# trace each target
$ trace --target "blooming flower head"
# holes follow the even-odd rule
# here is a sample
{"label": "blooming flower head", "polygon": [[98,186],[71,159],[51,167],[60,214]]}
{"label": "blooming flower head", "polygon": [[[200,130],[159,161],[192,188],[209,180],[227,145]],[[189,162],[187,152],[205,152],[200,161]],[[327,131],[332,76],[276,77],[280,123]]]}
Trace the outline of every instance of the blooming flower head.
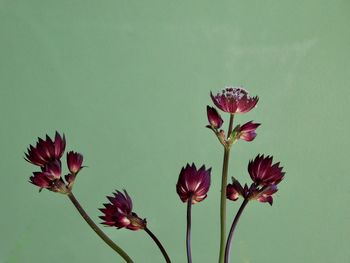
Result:
{"label": "blooming flower head", "polygon": [[256,185],[261,186],[277,185],[283,178],[285,173],[283,172],[282,171],[283,167],[279,167],[279,163],[272,164],[273,158],[273,157],[261,155],[258,155],[255,159],[250,161],[248,167],[248,171],[252,180],[253,180]]}
{"label": "blooming flower head", "polygon": [[105,222],[101,223],[110,226],[114,226],[118,228],[126,228],[131,230],[135,230],[144,229],[146,226],[146,220],[138,217],[137,214],[132,211],[133,206],[132,201],[128,194],[124,189],[124,195],[122,192],[118,191],[111,196],[106,196],[111,203],[104,203],[105,208],[98,209],[105,215],[99,217]]}
{"label": "blooming flower head", "polygon": [[71,151],[67,153],[67,163],[69,171],[74,175],[76,174],[82,169],[83,155],[79,153],[72,151]]}
{"label": "blooming flower head", "polygon": [[62,136],[57,132],[56,132],[54,141],[47,134],[45,140],[39,138],[35,148],[31,144],[27,150],[28,151],[25,155],[27,161],[35,165],[42,167],[51,162],[55,160],[59,160],[62,156],[65,149],[66,143],[64,135]]}
{"label": "blooming flower head", "polygon": [[237,137],[246,141],[250,141],[254,140],[257,134],[256,133],[256,129],[262,124],[257,123],[254,123],[251,121],[248,122],[238,128],[238,132],[237,130],[238,135]]}
{"label": "blooming flower head", "polygon": [[222,118],[221,117],[217,111],[214,107],[207,106],[207,114],[208,120],[210,125],[207,127],[211,128],[218,129],[222,126],[223,122]]}
{"label": "blooming flower head", "polygon": [[258,97],[250,97],[248,93],[244,88],[240,87],[226,87],[223,91],[214,96],[211,92],[211,97],[215,105],[220,109],[225,112],[233,114],[238,113],[244,113],[248,112],[255,107],[258,101]]}
{"label": "blooming flower head", "polygon": [[194,164],[191,165],[187,164],[186,167],[183,167],[180,173],[176,187],[176,190],[180,198],[183,202],[187,202],[189,198],[192,198],[192,204],[198,203],[206,198],[210,185],[210,181],[211,167],[207,171],[204,165],[198,170]]}

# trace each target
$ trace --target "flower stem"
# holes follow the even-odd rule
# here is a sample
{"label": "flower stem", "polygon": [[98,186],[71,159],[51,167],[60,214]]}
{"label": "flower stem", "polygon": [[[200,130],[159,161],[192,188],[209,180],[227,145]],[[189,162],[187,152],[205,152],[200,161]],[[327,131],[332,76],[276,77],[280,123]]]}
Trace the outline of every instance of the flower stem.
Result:
{"label": "flower stem", "polygon": [[67,193],[67,195],[80,214],[88,224],[102,240],[121,256],[125,261],[129,263],[133,263],[133,260],[129,257],[127,253],[116,244],[98,227],[89,216],[81,206],[80,204],[71,191]]}
{"label": "flower stem", "polygon": [[188,263],[192,263],[191,246],[191,214],[192,200],[192,196],[189,197],[187,204],[187,226],[186,239],[186,243],[187,255]]}
{"label": "flower stem", "polygon": [[225,263],[228,263],[230,258],[230,253],[232,240],[234,233],[234,231],[242,213],[249,201],[250,200],[246,198],[241,205],[232,223],[230,231],[228,237],[225,250]]}
{"label": "flower stem", "polygon": [[162,253],[167,263],[171,263],[171,261],[166,251],[161,243],[155,235],[146,227],[144,229],[147,233],[153,240],[157,245]]}
{"label": "flower stem", "polygon": [[[226,188],[227,184],[228,168],[230,152],[230,147],[225,147],[224,150],[223,166],[222,171],[221,193],[220,206],[220,246],[219,263],[223,263],[224,261],[225,248],[226,236]],[[230,116],[229,128],[228,129],[227,137],[228,139],[232,132],[234,115],[232,113]]]}

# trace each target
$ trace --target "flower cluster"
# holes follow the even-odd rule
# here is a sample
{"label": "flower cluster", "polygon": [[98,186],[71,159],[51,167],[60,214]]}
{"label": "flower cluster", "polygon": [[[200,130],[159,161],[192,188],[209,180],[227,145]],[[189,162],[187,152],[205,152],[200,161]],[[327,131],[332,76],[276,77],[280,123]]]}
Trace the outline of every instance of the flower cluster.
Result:
{"label": "flower cluster", "polygon": [[240,87],[227,87],[220,93],[215,96],[211,93],[211,97],[214,104],[221,110],[225,112],[230,113],[231,117],[230,122],[230,126],[226,138],[224,130],[220,129],[224,122],[221,116],[215,108],[207,105],[207,116],[209,124],[206,127],[212,130],[216,135],[222,145],[226,148],[230,148],[237,140],[241,139],[247,141],[251,141],[255,139],[256,135],[256,130],[260,125],[259,123],[255,123],[250,121],[242,125],[237,125],[232,131],[233,116],[237,113],[245,113],[253,109],[256,105],[258,101],[258,97],[250,97],[248,93],[244,88]]}
{"label": "flower cluster", "polygon": [[133,204],[131,199],[125,189],[123,194],[122,192],[118,191],[111,196],[107,196],[107,199],[111,202],[103,204],[106,207],[99,209],[104,215],[100,217],[105,225],[110,226],[114,226],[119,229],[124,227],[131,230],[138,230],[146,228],[146,220],[138,217],[136,213],[133,212]]}
{"label": "flower cluster", "polygon": [[72,151],[67,153],[67,165],[70,172],[65,176],[67,183],[62,179],[62,168],[61,159],[64,153],[66,146],[65,135],[61,136],[57,131],[53,141],[47,134],[45,140],[39,137],[35,147],[30,145],[25,154],[25,159],[32,164],[39,167],[41,171],[32,172],[34,173],[30,178],[30,182],[40,188],[40,191],[45,188],[51,191],[66,194],[72,186],[76,176],[82,168],[83,157],[81,154]]}
{"label": "flower cluster", "polygon": [[[216,94],[210,93],[211,99],[216,107],[206,106],[208,123],[206,127],[212,130],[224,148],[224,152],[220,199],[220,245],[219,262],[229,263],[231,243],[234,231],[243,210],[250,200],[256,200],[263,203],[273,204],[273,196],[278,190],[279,183],[283,180],[285,173],[279,162],[273,164],[273,157],[259,154],[253,160],[249,161],[248,170],[252,183],[242,185],[237,179],[232,177],[232,183],[226,184],[229,172],[229,157],[232,146],[240,140],[251,142],[256,138],[258,127],[262,124],[251,121],[234,126],[234,117],[240,113],[246,113],[255,108],[259,100],[257,96],[253,97],[249,95],[248,91],[241,87],[226,87],[223,91]],[[76,177],[83,167],[83,155],[74,151],[67,152],[66,159],[68,171],[66,175],[62,176],[62,159],[66,146],[66,137],[57,132],[52,140],[47,134],[45,139],[39,138],[35,146],[30,145],[25,154],[25,159],[32,164],[40,168],[29,178],[29,182],[43,189],[67,195],[84,219],[98,235],[128,263],[132,263],[131,258],[98,227],[83,209],[73,194],[72,189]],[[180,170],[176,186],[176,191],[181,201],[187,204],[187,221],[186,242],[187,262],[192,262],[191,247],[191,212],[192,206],[206,199],[211,183],[211,168],[207,169],[205,165],[196,167],[194,163],[188,164]],[[161,243],[148,227],[146,219],[140,218],[133,210],[133,202],[126,190],[115,192],[107,198],[109,202],[103,203],[104,207],[99,209],[103,214],[99,217],[104,225],[111,227],[128,229],[133,231],[144,230],[157,244],[167,263],[171,262],[167,253]],[[241,196],[243,201],[232,223],[229,234],[226,230],[226,205],[227,199],[237,201]],[[228,114],[229,120],[227,133],[223,130],[224,120],[217,109]]]}
{"label": "flower cluster", "polygon": [[265,157],[264,155],[258,155],[255,159],[250,161],[248,165],[248,171],[253,182],[249,188],[246,183],[243,187],[236,178],[232,178],[232,183],[227,185],[226,195],[229,200],[236,201],[240,195],[241,196],[246,199],[252,200],[253,199],[257,200],[261,202],[268,202],[271,206],[273,202],[272,195],[278,191],[277,185],[281,182],[284,176],[283,167],[279,167],[279,163],[272,164],[273,158],[269,156]]}

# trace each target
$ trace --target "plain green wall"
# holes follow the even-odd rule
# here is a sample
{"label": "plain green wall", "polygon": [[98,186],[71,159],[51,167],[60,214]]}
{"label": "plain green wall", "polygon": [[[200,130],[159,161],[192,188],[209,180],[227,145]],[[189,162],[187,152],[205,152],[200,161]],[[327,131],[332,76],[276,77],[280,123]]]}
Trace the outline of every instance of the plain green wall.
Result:
{"label": "plain green wall", "polygon": [[[52,135],[56,129],[66,134],[68,147],[83,153],[88,167],[80,175],[75,187],[76,196],[95,220],[100,214],[98,209],[114,189],[126,188],[134,200],[135,212],[148,219],[149,226],[164,243],[175,263],[186,261],[184,244],[185,230],[185,208],[174,191],[180,167],[191,161],[213,167],[212,186],[207,200],[195,206],[193,212],[193,262],[217,262],[219,221],[218,212],[222,149],[210,131],[204,128],[206,121],[205,106],[211,103],[208,92],[220,90],[226,85],[242,85],[261,98],[256,109],[235,119],[240,123],[251,120],[262,122],[257,138],[253,143],[239,142],[233,150],[230,175],[248,181],[247,162],[258,153],[272,154],[284,166],[287,173],[272,207],[256,202],[249,205],[238,227],[234,243],[232,262],[284,262],[350,263],[350,210],[349,137],[350,1],[342,1],[148,1],[0,0],[0,110],[1,114],[0,145],[1,186],[0,263],[123,262],[87,226],[64,196],[45,191],[40,194],[27,180],[34,169],[22,159],[27,145],[35,142],[37,136]],[[145,233],[105,228],[106,232],[133,256],[137,263],[163,262],[161,255]],[[231,219],[239,204],[230,202],[228,209]]]}

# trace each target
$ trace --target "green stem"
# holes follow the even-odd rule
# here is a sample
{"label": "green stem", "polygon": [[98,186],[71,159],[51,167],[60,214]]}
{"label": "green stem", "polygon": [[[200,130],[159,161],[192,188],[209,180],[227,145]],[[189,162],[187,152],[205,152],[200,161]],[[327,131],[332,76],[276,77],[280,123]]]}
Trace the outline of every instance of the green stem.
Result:
{"label": "green stem", "polygon": [[228,263],[230,258],[230,253],[232,241],[234,231],[242,213],[244,209],[248,203],[249,199],[246,198],[241,205],[232,223],[230,231],[228,237],[225,250],[225,263]]}
{"label": "green stem", "polygon": [[187,255],[188,263],[192,263],[191,246],[191,211],[192,201],[192,197],[191,195],[187,202],[187,226],[186,239],[186,243]]}
{"label": "green stem", "polygon": [[116,244],[98,227],[89,216],[82,207],[78,201],[75,197],[72,192],[68,192],[68,194],[67,194],[69,198],[80,214],[88,224],[103,241],[108,245],[123,258],[126,262],[131,263],[133,263],[133,260],[129,257],[127,253]]}
{"label": "green stem", "polygon": [[[220,206],[220,246],[219,263],[223,263],[224,261],[225,250],[226,234],[226,188],[227,184],[228,168],[230,153],[230,147],[225,147],[224,150],[223,166],[222,171],[221,193]],[[230,116],[229,129],[228,127],[227,139],[231,135],[233,126],[234,115],[232,113]]]}
{"label": "green stem", "polygon": [[171,263],[171,261],[166,251],[161,243],[155,235],[146,227],[144,229],[147,233],[153,240],[157,245],[164,257],[166,262],[169,263]]}

